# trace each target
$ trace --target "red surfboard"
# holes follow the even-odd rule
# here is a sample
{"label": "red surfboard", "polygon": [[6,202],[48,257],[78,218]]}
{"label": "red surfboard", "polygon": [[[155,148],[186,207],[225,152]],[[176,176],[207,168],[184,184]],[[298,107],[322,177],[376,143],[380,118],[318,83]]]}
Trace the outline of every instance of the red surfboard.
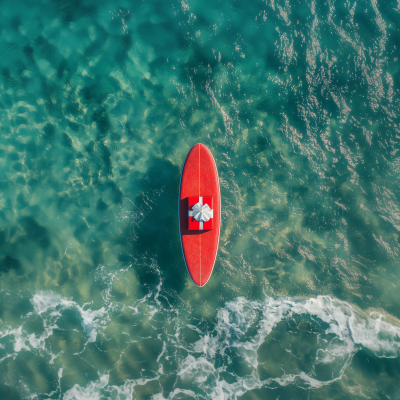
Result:
{"label": "red surfboard", "polygon": [[204,144],[196,144],[188,153],[182,170],[180,186],[179,205],[180,232],[183,255],[189,275],[197,286],[203,286],[208,282],[213,270],[217,254],[219,241],[221,220],[221,204],[219,178],[215,161],[209,149]]}

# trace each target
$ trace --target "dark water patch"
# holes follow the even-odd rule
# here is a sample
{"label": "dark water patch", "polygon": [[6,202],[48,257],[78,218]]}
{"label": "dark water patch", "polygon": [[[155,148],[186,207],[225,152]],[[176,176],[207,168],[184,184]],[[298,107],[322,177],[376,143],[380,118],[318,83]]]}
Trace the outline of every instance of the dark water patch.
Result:
{"label": "dark water patch", "polygon": [[97,145],[98,152],[100,157],[100,159],[102,162],[102,169],[105,175],[108,176],[112,176],[112,156],[109,148],[101,141],[99,141]]}
{"label": "dark water patch", "polygon": [[271,145],[268,134],[264,134],[259,136],[258,136],[256,140],[256,151],[257,153],[261,152],[264,153],[268,150],[270,149]]}
{"label": "dark water patch", "polygon": [[49,234],[46,228],[37,223],[33,217],[22,217],[18,220],[25,233],[25,238],[29,240],[37,243],[43,250],[47,250],[51,243]]}
{"label": "dark water patch", "polygon": [[161,23],[155,23],[147,21],[138,26],[137,32],[145,43],[150,45],[156,49],[162,54],[169,48],[179,45],[179,41],[183,41],[185,43],[185,47],[189,49],[189,44],[187,40],[184,36],[179,34],[179,28],[174,24],[170,21],[166,21]]}
{"label": "dark water patch", "polygon": [[42,35],[40,35],[36,37],[33,42],[35,46],[41,46],[45,44],[46,42],[46,38]]}
{"label": "dark water patch", "polygon": [[37,146],[35,142],[36,141],[30,140],[26,145],[26,152],[29,157],[33,157],[33,158],[37,156]]}
{"label": "dark water patch", "polygon": [[127,135],[130,139],[133,139],[136,135],[137,137],[138,131],[134,128],[133,128],[131,123],[128,121],[125,125],[125,131]]}
{"label": "dark water patch", "polygon": [[[322,400],[327,398],[331,398],[335,400],[346,398],[349,394],[339,383],[334,382],[328,386],[329,389],[324,388],[312,389],[306,389],[297,387],[298,381],[293,382],[295,383],[289,383],[283,387],[277,383],[270,388],[263,388],[248,390],[244,395],[236,397],[239,400],[254,400],[274,398],[276,396],[281,400],[303,399],[318,400]],[[335,395],[331,395],[333,391]]]}
{"label": "dark water patch", "polygon": [[[58,383],[57,374],[48,362],[42,356],[23,350],[21,354],[8,364],[9,369],[15,372],[18,372],[18,377],[32,388],[37,388],[37,379],[40,378],[40,386],[43,391],[47,393],[51,392],[53,390],[57,390]],[[30,367],[35,364],[35,368]]]}
{"label": "dark water patch", "polygon": [[[24,322],[24,329],[25,327],[27,333],[30,334],[43,333],[44,331],[44,322],[40,315],[35,315]],[[34,311],[34,307],[32,305],[31,301],[27,301],[31,304],[29,308],[28,304],[24,304],[23,307],[28,312],[26,313]],[[20,314],[23,315],[25,314]]]}
{"label": "dark water patch", "polygon": [[386,264],[389,260],[387,252],[381,248],[374,237],[374,229],[355,211],[348,214],[346,219],[348,223],[347,230],[347,236],[349,243],[351,252],[355,255],[357,254],[368,260],[374,264],[380,265],[381,264]]}
{"label": "dark water patch", "polygon": [[42,40],[38,41],[37,40],[38,47],[37,45],[37,50],[40,55],[41,58],[47,60],[53,67],[57,69],[57,68],[60,64],[61,60],[65,59],[63,57],[58,50],[58,48],[45,38],[42,37]]}
{"label": "dark water patch", "polygon": [[63,133],[61,139],[65,147],[69,149],[73,149],[72,143],[72,139],[71,138],[67,133]]}
{"label": "dark water patch", "polygon": [[151,89],[155,91],[153,92],[160,93],[163,91],[163,86],[160,84],[153,84],[150,80],[146,79],[142,79],[141,82],[142,85],[148,89]]}
{"label": "dark water patch", "polygon": [[28,119],[22,116],[16,116],[14,119],[14,124],[12,124],[16,127],[18,127],[22,125],[27,125],[28,123]]}
{"label": "dark water patch", "polygon": [[20,163],[15,163],[12,165],[12,169],[18,172],[21,172],[27,169],[26,168],[24,165],[25,164]]}
{"label": "dark water patch", "polygon": [[[147,223],[136,229],[137,239],[129,245],[131,235],[130,228],[126,228],[122,237],[126,237],[126,246],[132,246],[133,254],[137,254],[141,257],[154,257],[164,279],[167,290],[171,288],[179,291],[183,289],[187,277],[183,274],[175,274],[176,270],[184,266],[180,246],[178,221],[176,217],[176,195],[179,185],[180,176],[178,167],[163,159],[153,158],[150,163],[151,167],[146,177],[142,182],[140,193],[133,202],[145,215]],[[153,287],[158,281],[158,273],[150,269],[145,265],[136,264],[135,269],[141,284]],[[163,212],[159,213],[162,208]]]}
{"label": "dark water patch", "polygon": [[[27,91],[29,87],[29,86],[32,82],[32,78],[28,76],[27,67],[25,64],[19,67],[17,71],[18,77],[20,84],[21,89],[22,89],[25,91]],[[31,99],[31,97],[29,95],[25,97]]]}
{"label": "dark water patch", "polygon": [[68,151],[66,152],[65,152],[62,158],[64,165],[67,166],[72,164],[76,158],[76,154],[72,151]]}
{"label": "dark water patch", "polygon": [[29,204],[25,199],[24,195],[21,193],[20,192],[17,196],[17,204],[19,208],[19,209],[23,209],[30,206],[29,205]]}
{"label": "dark water patch", "polygon": [[93,120],[96,124],[97,128],[99,132],[98,140],[103,138],[110,128],[110,120],[106,112],[103,108],[99,108],[94,112],[93,116]]}
{"label": "dark water patch", "polygon": [[0,272],[4,273],[8,273],[10,271],[14,271],[18,276],[23,275],[24,271],[22,265],[19,260],[7,255],[0,263]]}
{"label": "dark water patch", "polygon": [[57,78],[60,80],[64,78],[67,78],[70,74],[70,70],[68,61],[64,58],[63,58],[59,64],[57,68]]}
{"label": "dark water patch", "polygon": [[266,96],[266,97],[261,99],[256,106],[256,110],[259,111],[272,113],[276,113],[277,109],[276,100],[278,100],[274,97]]}
{"label": "dark water patch", "polygon": [[59,274],[57,278],[57,283],[59,287],[61,287],[69,282],[69,275],[67,270],[63,270],[59,271]]}
{"label": "dark water patch", "polygon": [[34,65],[35,63],[34,54],[34,50],[31,46],[27,45],[23,48],[23,52],[28,61],[29,64]]}
{"label": "dark water patch", "polygon": [[130,172],[128,168],[124,166],[120,166],[119,171],[119,175],[122,177],[126,177],[129,173]]}
{"label": "dark water patch", "polygon": [[[83,333],[82,324],[82,317],[79,311],[74,307],[70,307],[62,310],[62,316],[57,322],[58,328],[62,331],[66,331],[66,335],[62,335],[66,340],[69,335],[69,331],[75,330],[78,332]],[[57,334],[58,337],[61,333],[60,330]],[[54,342],[58,342],[55,339]]]}
{"label": "dark water patch", "polygon": [[41,182],[38,178],[31,177],[29,178],[28,178],[27,182],[28,186],[32,187],[30,188],[36,188],[34,187],[40,186]]}
{"label": "dark water patch", "polygon": [[41,77],[40,81],[40,85],[43,98],[46,109],[50,117],[51,116],[61,118],[62,116],[62,103],[61,99],[59,95],[59,87],[44,77]]}
{"label": "dark water patch", "polygon": [[88,145],[85,146],[86,151],[90,154],[92,154],[94,151],[94,145],[95,145],[94,141],[91,140],[88,144]]}
{"label": "dark water patch", "polygon": [[[90,240],[88,241],[87,246],[91,254],[92,261],[93,265],[98,266],[96,265],[103,264],[104,262],[103,246],[102,242],[97,234],[91,234],[90,236]],[[96,226],[97,221],[92,218],[88,217],[87,219],[91,226]]]}
{"label": "dark water patch", "polygon": [[12,77],[11,73],[9,69],[5,67],[1,71],[2,74],[5,87],[6,91],[7,90],[16,86],[17,86],[17,82],[13,76]]}
{"label": "dark water patch", "polygon": [[26,184],[26,180],[22,175],[18,175],[18,176],[15,182],[20,185],[24,185]]}
{"label": "dark water patch", "polygon": [[82,12],[83,0],[57,0],[53,3],[58,9],[58,13],[62,16],[63,22],[67,25],[79,18],[80,18]]}
{"label": "dark water patch", "polygon": [[0,233],[0,249],[4,249],[4,248],[6,241],[6,232],[3,230],[1,230]]}
{"label": "dark water patch", "polygon": [[[1,95],[2,101],[3,101],[6,108],[12,108],[14,102],[10,94],[5,92],[4,91]],[[7,72],[7,69],[3,69],[2,72],[3,76],[9,74],[9,69]],[[1,127],[2,129],[5,127]]]}
{"label": "dark water patch", "polygon": [[96,209],[101,212],[106,211],[108,209],[108,205],[101,199],[99,199],[96,205]]}
{"label": "dark water patch", "polygon": [[66,113],[75,116],[79,115],[79,109],[80,107],[78,102],[70,101],[72,102],[68,102],[65,108],[66,108]]}
{"label": "dark water patch", "polygon": [[80,175],[83,180],[85,186],[86,184],[86,186],[90,185],[91,179],[91,174],[89,162],[83,161],[81,165]]}
{"label": "dark water patch", "polygon": [[[377,398],[397,398],[399,387],[394,377],[398,376],[398,371],[400,367],[400,357],[390,358],[378,358],[369,350],[364,348],[356,354],[353,359],[352,365],[348,374],[346,374],[351,381],[360,379],[354,374],[361,374],[360,376],[363,386],[377,391]],[[378,379],[380,385],[375,385]]]}
{"label": "dark water patch", "polygon": [[11,400],[21,400],[21,395],[20,397],[19,390],[15,387],[14,387],[1,383],[0,384],[0,397],[4,399]]}
{"label": "dark water patch", "polygon": [[115,142],[120,142],[121,138],[121,135],[120,134],[116,132],[112,132],[110,135],[110,139]]}
{"label": "dark water patch", "polygon": [[126,265],[132,262],[133,260],[132,256],[127,254],[118,254],[118,261]]}
{"label": "dark water patch", "polygon": [[52,140],[55,134],[55,128],[53,124],[47,123],[44,127],[43,129],[44,133],[44,138],[47,142],[48,141]]}
{"label": "dark water patch", "polygon": [[117,39],[119,43],[118,48],[115,55],[115,60],[122,70],[127,59],[129,50],[131,49],[133,42],[132,33],[128,31],[128,32],[123,33],[125,34],[121,36],[117,38]]}
{"label": "dark water patch", "polygon": [[[169,116],[169,114],[165,112],[166,111],[162,112],[161,111],[154,107],[155,108],[152,108],[148,115],[146,119],[147,123],[153,128],[157,127],[158,126],[163,126],[165,121]],[[163,139],[163,142],[167,145],[173,141],[174,140],[172,135],[168,135],[166,131],[166,134]]]}
{"label": "dark water patch", "polygon": [[6,158],[11,161],[18,161],[20,158],[19,154],[16,152],[10,152],[9,154],[8,152]]}
{"label": "dark water patch", "polygon": [[149,70],[151,71],[151,75],[158,75],[158,73],[163,71],[168,64],[167,60],[165,56],[159,56],[149,63]]}
{"label": "dark water patch", "polygon": [[247,205],[250,207],[255,206],[257,203],[257,198],[256,193],[254,187],[248,187],[247,192],[245,196],[246,205]]}
{"label": "dark water patch", "polygon": [[[34,308],[29,298],[24,298],[12,304],[11,311],[13,315],[17,316],[21,316],[21,317],[26,315],[34,310]],[[33,328],[32,324],[38,326],[38,323],[34,324],[31,323],[31,328]],[[41,320],[41,326],[43,326],[43,322]],[[28,330],[29,328],[29,324],[27,328]],[[40,327],[40,323],[39,321],[39,325]]]}
{"label": "dark water patch", "polygon": [[71,121],[68,121],[68,125],[74,132],[78,133],[80,130],[80,125]]}
{"label": "dark water patch", "polygon": [[12,29],[19,33],[18,31],[20,26],[22,22],[20,17],[18,16],[14,16],[10,18],[9,26],[13,28]]}
{"label": "dark water patch", "polygon": [[3,222],[7,221],[7,217],[5,213],[1,210],[0,211],[0,220],[5,221]]}
{"label": "dark water patch", "polygon": [[291,201],[301,199],[307,196],[309,192],[309,187],[304,185],[293,185],[295,186],[291,186],[288,190],[287,197],[288,201]]}
{"label": "dark water patch", "polygon": [[101,51],[109,36],[107,32],[103,31],[99,38],[98,38],[90,43],[90,45],[86,47],[84,52],[85,58],[89,58],[89,59],[98,55]]}
{"label": "dark water patch", "polygon": [[[193,44],[189,43],[182,39],[182,47],[188,50],[190,57],[188,63],[181,67],[180,75],[180,79],[184,82],[190,83],[188,77],[190,76],[196,88],[200,89],[205,87],[205,85],[208,81],[212,80],[212,71],[216,66],[217,62],[213,53],[211,49],[206,50],[197,44]],[[192,71],[196,71],[195,75]]]}
{"label": "dark water patch", "polygon": [[99,82],[95,82],[97,83],[92,83],[86,86],[81,90],[82,96],[84,100],[89,103],[95,103],[100,104],[104,102],[106,96],[102,91],[100,85],[99,87]]}

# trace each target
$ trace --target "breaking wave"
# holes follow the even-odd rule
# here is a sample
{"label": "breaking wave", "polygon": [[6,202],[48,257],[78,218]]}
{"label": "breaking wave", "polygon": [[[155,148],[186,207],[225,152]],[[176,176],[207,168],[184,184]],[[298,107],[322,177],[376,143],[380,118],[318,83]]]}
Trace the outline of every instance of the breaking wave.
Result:
{"label": "breaking wave", "polygon": [[[135,379],[126,379],[122,385],[110,384],[110,372],[100,373],[97,381],[92,381],[86,386],[75,385],[64,393],[63,400],[104,398],[131,399],[135,394],[135,388],[160,379],[170,373],[171,358],[178,367],[174,372],[176,382],[170,391],[152,395],[154,400],[172,399],[180,393],[198,399],[236,399],[251,389],[272,388],[293,385],[304,389],[319,388],[342,378],[355,353],[365,347],[377,357],[390,358],[400,356],[400,325],[396,319],[376,310],[367,313],[345,302],[326,296],[304,300],[291,298],[268,298],[263,301],[254,301],[241,297],[229,302],[217,310],[215,320],[211,326],[192,318],[189,310],[180,310],[181,316],[172,306],[166,307],[160,301],[161,282],[156,291],[147,295],[132,306],[126,307],[133,313],[151,321],[157,313],[164,313],[174,328],[170,335],[161,327],[153,326],[152,337],[157,337],[162,344],[162,350],[156,357],[157,368],[152,374]],[[41,335],[27,334],[23,326],[0,333],[1,337],[14,335],[14,356],[22,350],[33,351],[37,350],[51,354],[51,364],[57,356],[52,354],[48,342],[64,310],[76,310],[81,318],[81,325],[87,336],[87,343],[96,342],[99,333],[106,339],[103,329],[110,324],[115,310],[102,308],[93,311],[88,304],[81,305],[53,293],[37,293],[31,301],[35,309],[25,317],[42,316],[44,323],[44,331]],[[184,338],[183,329],[188,329],[197,335],[197,340],[189,344]],[[293,360],[289,363],[286,359],[286,372],[280,366],[281,359],[285,354]],[[306,363],[298,358],[296,354],[306,354],[310,361]],[[60,381],[64,370],[60,368],[57,373]],[[330,370],[329,379],[322,371]],[[145,338],[131,338],[144,343]],[[144,303],[148,308],[140,308]],[[305,345],[310,347],[304,352]]]}
{"label": "breaking wave", "polygon": [[[194,344],[192,349],[196,355],[191,354],[186,357],[178,374],[184,379],[197,382],[212,399],[234,399],[251,389],[266,387],[284,386],[293,383],[305,389],[321,387],[341,378],[355,353],[363,347],[367,348],[378,357],[396,357],[400,355],[400,328],[384,321],[384,315],[372,311],[369,316],[345,302],[334,299],[328,296],[319,296],[305,301],[287,298],[268,298],[263,302],[251,301],[241,297],[231,302],[226,303],[225,307],[218,311],[216,325],[213,331],[205,334]],[[312,367],[308,370],[298,370],[293,373],[283,373],[278,377],[260,379],[260,351],[268,336],[283,322],[288,331],[288,335],[294,337],[286,351],[292,351],[296,345],[302,347],[295,339],[304,328],[300,326],[307,320],[307,333],[314,335],[316,344],[312,351],[313,357]],[[227,371],[232,363],[232,354],[244,364],[249,372],[243,376],[235,376],[237,382],[228,384],[219,374]],[[330,371],[337,371],[333,378],[328,380],[318,379],[318,366],[322,364],[331,364]],[[281,347],[281,343],[276,341],[274,346]],[[280,361],[268,359],[269,363]]]}

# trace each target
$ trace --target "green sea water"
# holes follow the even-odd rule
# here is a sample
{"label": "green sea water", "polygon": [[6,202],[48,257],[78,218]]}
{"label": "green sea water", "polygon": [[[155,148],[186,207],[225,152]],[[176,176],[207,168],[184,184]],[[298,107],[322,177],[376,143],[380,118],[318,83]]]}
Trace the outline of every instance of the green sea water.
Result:
{"label": "green sea water", "polygon": [[[0,399],[150,399],[154,400],[207,399],[400,399],[400,117],[400,1],[270,0],[95,0],[1,0],[0,9]],[[218,256],[211,279],[204,288],[195,287],[186,271],[180,244],[177,208],[180,172],[188,150],[201,141],[213,152],[219,172],[222,198],[222,228]]]}

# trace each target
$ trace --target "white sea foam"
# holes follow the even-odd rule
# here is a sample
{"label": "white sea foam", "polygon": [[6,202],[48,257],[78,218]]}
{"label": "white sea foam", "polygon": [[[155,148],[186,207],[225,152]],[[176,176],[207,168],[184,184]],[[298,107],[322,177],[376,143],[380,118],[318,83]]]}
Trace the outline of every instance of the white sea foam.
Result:
{"label": "white sea foam", "polygon": [[38,314],[42,317],[44,330],[40,335],[28,334],[24,329],[24,324],[14,329],[10,328],[0,332],[0,338],[7,336],[14,336],[13,349],[16,354],[8,354],[4,359],[15,355],[22,350],[30,351],[34,349],[41,351],[51,356],[50,364],[54,363],[54,359],[57,358],[58,354],[53,354],[46,346],[46,341],[53,333],[54,329],[58,328],[57,322],[61,315],[62,310],[69,308],[76,308],[81,316],[81,324],[84,331],[88,337],[88,342],[95,342],[98,331],[108,322],[108,315],[107,310],[103,307],[97,310],[93,310],[80,306],[75,302],[64,298],[51,292],[35,294],[31,301],[34,307],[34,312],[28,313],[27,317],[34,314]]}
{"label": "white sea foam", "polygon": [[65,307],[69,307],[73,306],[73,302],[65,299],[58,295],[50,292],[46,293],[41,293],[35,294],[31,302],[33,303],[34,309],[37,314],[41,314],[45,312],[49,309],[54,309],[58,306],[61,305]]}
{"label": "white sea foam", "polygon": [[109,379],[109,375],[104,375],[99,378],[99,380],[94,382],[90,382],[88,386],[84,388],[77,384],[76,384],[69,390],[63,395],[63,400],[97,400],[101,398],[101,392],[104,387],[108,384]]}
{"label": "white sea foam", "polygon": [[[400,328],[394,320],[386,320],[382,313],[373,312],[368,314],[345,302],[325,296],[303,300],[288,298],[268,298],[262,302],[249,300],[241,297],[227,303],[218,310],[213,330],[182,321],[192,321],[189,314],[182,319],[173,308],[164,308],[159,300],[162,290],[161,282],[154,292],[148,294],[130,307],[136,315],[140,303],[142,318],[151,321],[157,311],[169,315],[168,319],[175,327],[175,332],[161,333],[157,330],[153,336],[162,341],[162,349],[156,360],[158,367],[152,378],[128,379],[120,386],[109,385],[108,373],[99,374],[99,379],[84,386],[75,385],[61,396],[64,400],[81,399],[98,399],[103,398],[130,399],[135,396],[135,386],[145,384],[150,380],[158,380],[169,368],[171,356],[180,367],[176,373],[176,382],[171,391],[155,394],[153,400],[169,400],[181,393],[191,397],[202,399],[234,400],[250,390],[258,388],[294,385],[306,389],[322,387],[342,378],[355,353],[362,348],[367,348],[378,357],[396,357],[400,355]],[[41,336],[27,335],[24,331],[23,326],[0,333],[0,337],[14,335],[14,351],[38,349],[46,352],[46,339],[52,334],[64,309],[73,307],[80,313],[82,326],[88,337],[88,342],[96,340],[96,335],[109,320],[109,307],[92,310],[88,304],[81,306],[74,302],[53,293],[38,293],[33,298],[34,312],[43,318],[45,329]],[[260,349],[280,322],[288,325],[286,340],[293,346],[301,346],[296,336],[301,333],[301,320],[311,326],[309,333],[316,336],[316,344],[311,351],[312,365],[295,369],[274,377],[263,377],[260,358],[265,350]],[[200,339],[189,346],[182,336],[182,330],[184,326],[200,335]],[[330,363],[331,378],[325,380],[318,376],[319,367]],[[243,374],[234,373],[231,367],[239,363],[248,367]],[[233,383],[228,383],[222,374],[228,372],[233,378]],[[280,362],[272,358],[268,364]],[[286,349],[279,341],[275,344]],[[187,381],[191,386],[191,390],[187,390]],[[59,381],[62,376],[62,368],[59,372]],[[58,356],[52,355],[51,363]],[[295,335],[293,342],[289,335]],[[175,352],[179,347],[183,352]]]}
{"label": "white sea foam", "polygon": [[50,318],[61,316],[60,311],[66,308],[76,308],[79,312],[82,319],[81,324],[83,329],[88,336],[88,341],[93,343],[96,339],[98,330],[107,322],[107,310],[103,307],[97,310],[91,310],[90,308],[84,309],[89,303],[84,304],[81,308],[76,302],[64,298],[51,292],[47,292],[45,293],[39,293],[34,295],[32,302],[36,313],[42,315],[47,312]]}
{"label": "white sea foam", "polygon": [[135,398],[134,389],[138,384],[139,386],[144,385],[148,382],[157,379],[148,379],[142,378],[134,380],[132,379],[125,380],[124,385],[120,386],[108,385],[109,379],[109,375],[106,374],[101,376],[97,381],[91,382],[85,387],[81,387],[80,385],[76,384],[63,395],[63,400],[93,400],[108,399],[110,398],[118,400],[130,400]]}
{"label": "white sea foam", "polygon": [[[197,356],[190,354],[184,359],[178,374],[182,379],[194,382],[213,399],[235,399],[248,390],[263,387],[285,386],[295,382],[297,386],[308,388],[316,388],[327,385],[340,378],[351,361],[354,354],[362,347],[366,347],[378,357],[396,357],[400,355],[400,328],[382,320],[382,316],[367,315],[345,302],[333,299],[328,296],[321,296],[303,301],[287,298],[269,298],[264,302],[250,301],[242,297],[228,303],[218,311],[216,325],[214,331],[205,333],[191,348]],[[266,338],[280,322],[293,320],[295,316],[306,317],[320,329],[318,336],[319,340],[315,349],[315,359],[312,370],[283,375],[277,378],[260,379],[258,369],[258,351]],[[235,353],[235,362],[239,358],[249,366],[250,373],[243,377],[236,376],[236,382],[230,385],[219,376],[232,362],[229,355],[233,349]],[[339,367],[337,373],[328,381],[318,380],[315,373],[320,363],[334,363]],[[250,327],[256,327],[256,334],[245,337]],[[223,367],[217,367],[216,359],[224,358]]]}

